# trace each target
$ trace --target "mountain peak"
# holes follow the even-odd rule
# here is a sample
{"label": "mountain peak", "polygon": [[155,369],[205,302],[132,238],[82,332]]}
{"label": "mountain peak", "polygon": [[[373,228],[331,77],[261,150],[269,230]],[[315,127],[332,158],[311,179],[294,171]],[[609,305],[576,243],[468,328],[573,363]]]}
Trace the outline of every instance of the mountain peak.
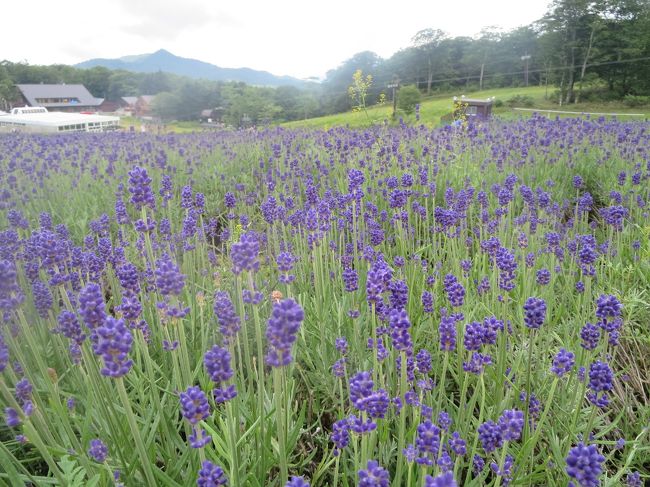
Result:
{"label": "mountain peak", "polygon": [[251,85],[264,86],[273,86],[290,85],[304,88],[306,82],[299,79],[287,76],[277,76],[265,71],[261,71],[248,68],[224,68],[199,60],[177,56],[162,48],[150,54],[132,55],[125,56],[115,59],[91,59],[75,65],[80,68],[91,68],[97,66],[101,66],[111,69],[122,69],[135,72],[145,72],[149,73],[161,71],[197,79],[205,79],[219,81],[241,81]]}
{"label": "mountain peak", "polygon": [[164,56],[177,57],[172,54],[172,53],[165,49],[162,48],[149,55],[154,56]]}

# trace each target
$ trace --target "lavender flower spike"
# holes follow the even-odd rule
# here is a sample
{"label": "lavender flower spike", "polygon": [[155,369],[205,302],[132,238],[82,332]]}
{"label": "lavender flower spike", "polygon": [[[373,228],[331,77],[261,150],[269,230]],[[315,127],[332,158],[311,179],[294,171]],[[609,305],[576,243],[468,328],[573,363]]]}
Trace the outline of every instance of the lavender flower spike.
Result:
{"label": "lavender flower spike", "polygon": [[266,359],[267,363],[273,367],[285,366],[291,363],[292,360],[291,349],[297,338],[297,334],[301,324],[304,319],[304,312],[301,306],[292,299],[286,299],[274,304],[271,317],[268,321],[268,325],[266,331],[266,335],[269,345]]}

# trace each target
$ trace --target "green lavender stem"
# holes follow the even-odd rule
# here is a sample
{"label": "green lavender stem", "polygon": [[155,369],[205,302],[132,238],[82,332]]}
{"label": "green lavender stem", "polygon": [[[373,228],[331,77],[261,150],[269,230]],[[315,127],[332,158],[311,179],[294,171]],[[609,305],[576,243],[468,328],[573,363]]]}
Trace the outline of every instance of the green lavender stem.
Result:
{"label": "green lavender stem", "polygon": [[280,485],[284,485],[288,479],[288,470],[286,444],[287,438],[287,434],[285,394],[283,371],[282,367],[275,367],[273,371],[273,376],[274,394],[276,410],[276,419],[278,442],[278,448],[280,475]]}
{"label": "green lavender stem", "polygon": [[156,484],[150,461],[143,442],[135,417],[124,385],[123,378],[119,376],[116,380],[117,391],[126,413],[126,418],[134,438],[140,459],[148,484],[152,486],[156,485]]}

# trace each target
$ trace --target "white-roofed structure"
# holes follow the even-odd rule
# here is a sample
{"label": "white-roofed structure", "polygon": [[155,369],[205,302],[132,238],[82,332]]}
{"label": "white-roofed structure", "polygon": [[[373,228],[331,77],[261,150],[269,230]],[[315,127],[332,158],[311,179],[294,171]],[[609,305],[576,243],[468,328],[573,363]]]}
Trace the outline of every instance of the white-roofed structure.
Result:
{"label": "white-roofed structure", "polygon": [[15,108],[8,114],[0,115],[0,131],[15,131],[49,133],[80,132],[101,132],[119,129],[119,117],[90,114],[85,114],[61,112],[48,112],[44,107],[22,107]]}

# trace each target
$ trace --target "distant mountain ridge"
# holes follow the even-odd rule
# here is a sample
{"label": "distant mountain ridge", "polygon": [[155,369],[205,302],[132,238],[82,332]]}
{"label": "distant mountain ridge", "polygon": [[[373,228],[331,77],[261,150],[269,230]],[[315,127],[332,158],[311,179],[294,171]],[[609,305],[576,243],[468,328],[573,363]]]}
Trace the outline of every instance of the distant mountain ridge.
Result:
{"label": "distant mountain ridge", "polygon": [[241,81],[251,85],[264,86],[275,86],[288,85],[300,87],[305,86],[308,82],[288,76],[277,76],[265,71],[261,71],[248,68],[225,68],[195,59],[179,57],[164,49],[160,49],[152,54],[130,55],[115,59],[95,58],[76,64],[75,67],[82,68],[89,68],[100,66],[112,69],[121,69],[134,72],[154,72],[161,71],[197,79],[204,79],[222,81]]}

